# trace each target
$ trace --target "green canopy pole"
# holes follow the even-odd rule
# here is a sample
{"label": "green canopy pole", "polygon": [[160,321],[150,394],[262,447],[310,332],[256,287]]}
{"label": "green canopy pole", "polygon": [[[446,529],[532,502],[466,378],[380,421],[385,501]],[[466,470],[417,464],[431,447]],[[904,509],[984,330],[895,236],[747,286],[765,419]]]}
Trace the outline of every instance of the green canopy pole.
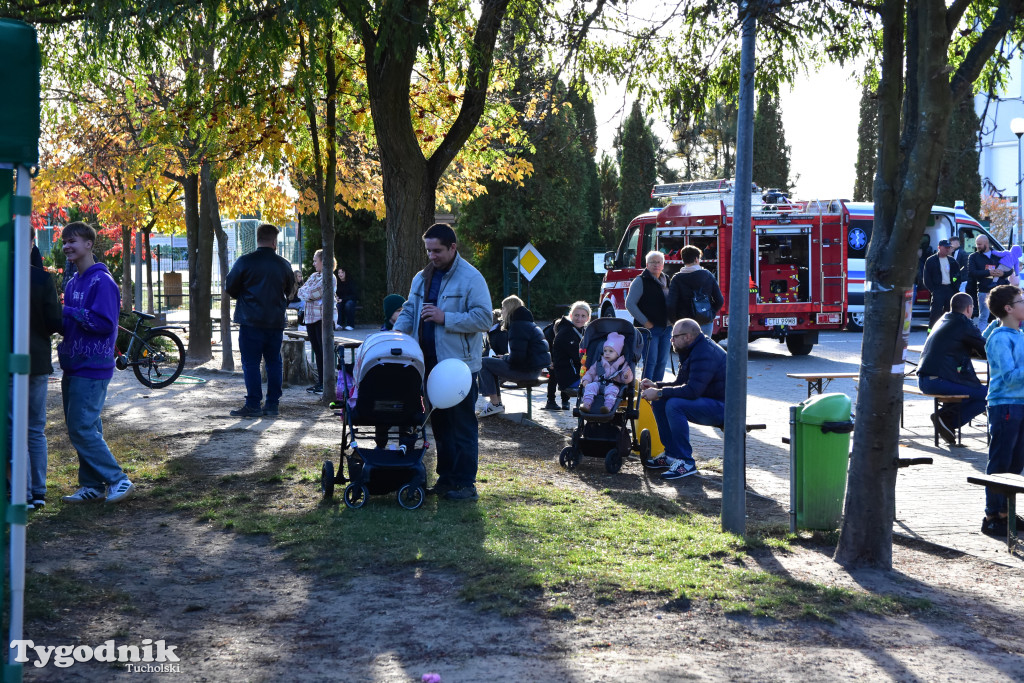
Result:
{"label": "green canopy pole", "polygon": [[[0,381],[12,388],[8,407],[8,392],[0,392],[0,446],[11,461],[10,500],[6,506],[5,520],[8,526],[6,553],[9,561],[9,642],[23,639],[23,625],[27,474],[28,459],[27,424],[29,361],[29,298],[31,227],[30,168],[38,165],[38,144],[40,129],[40,56],[35,30],[24,22],[0,19],[0,62],[6,66],[0,73],[0,91],[5,101],[0,110],[0,273],[5,293],[0,299]],[[3,681],[13,683],[22,681],[22,665],[14,660],[17,651],[11,649],[3,671]],[[5,416],[9,408],[12,416],[12,434],[7,434]]]}

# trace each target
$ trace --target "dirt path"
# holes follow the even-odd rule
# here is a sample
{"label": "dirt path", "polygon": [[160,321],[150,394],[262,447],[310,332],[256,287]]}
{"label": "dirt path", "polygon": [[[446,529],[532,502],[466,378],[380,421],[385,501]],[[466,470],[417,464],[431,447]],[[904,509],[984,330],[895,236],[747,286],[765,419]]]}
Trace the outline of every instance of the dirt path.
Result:
{"label": "dirt path", "polygon": [[[534,611],[514,619],[480,611],[460,601],[458,576],[413,567],[342,581],[300,570],[264,539],[219,530],[183,514],[154,511],[129,503],[105,519],[104,526],[63,539],[30,537],[30,569],[46,574],[59,573],[121,592],[128,607],[64,605],[58,622],[30,624],[25,636],[43,644],[99,644],[110,638],[129,643],[149,638],[177,646],[181,674],[142,674],[148,678],[177,675],[193,681],[282,680],[413,681],[428,672],[440,672],[443,681],[676,681],[689,678],[709,680],[1024,680],[1024,576],[1019,572],[964,556],[918,547],[896,547],[896,572],[846,574],[816,548],[796,546],[789,554],[762,550],[748,556],[748,565],[819,583],[925,598],[936,607],[920,614],[889,618],[852,615],[835,625],[808,619],[786,623],[724,616],[715,606],[701,603],[681,605],[660,595],[629,595],[608,605],[581,593],[541,597]],[[337,447],[337,422],[300,389],[287,389],[278,420],[238,421],[227,412],[241,403],[241,377],[211,373],[205,385],[148,393],[123,374],[115,378],[104,419],[158,431],[173,454],[192,456],[201,477],[260,471],[274,454],[303,443]],[[525,466],[548,469],[556,486],[606,486],[607,475],[579,476],[562,472],[548,454],[556,454],[561,440],[546,431],[492,421],[483,423],[482,457],[523,457]],[[69,668],[25,668],[26,681],[106,680],[137,675],[115,664],[77,663]],[[663,495],[704,494],[712,504],[720,489],[712,478],[678,486],[658,483],[650,491]],[[545,607],[556,602],[572,606],[569,618],[553,618]],[[648,486],[638,471],[624,480]]]}

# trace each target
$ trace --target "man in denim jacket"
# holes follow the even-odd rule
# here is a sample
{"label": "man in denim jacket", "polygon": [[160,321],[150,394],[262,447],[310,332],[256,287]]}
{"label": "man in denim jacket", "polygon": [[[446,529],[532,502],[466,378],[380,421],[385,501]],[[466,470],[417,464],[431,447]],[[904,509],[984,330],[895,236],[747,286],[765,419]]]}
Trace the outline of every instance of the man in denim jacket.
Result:
{"label": "man in denim jacket", "polygon": [[449,500],[477,500],[475,482],[478,463],[478,426],[475,409],[478,392],[477,375],[481,368],[482,334],[490,328],[492,307],[488,287],[480,272],[458,255],[455,232],[449,225],[437,223],[428,228],[423,237],[430,264],[414,277],[406,303],[393,329],[415,336],[421,345],[428,374],[438,362],[451,358],[460,359],[468,365],[473,375],[471,389],[463,401],[449,409],[435,409],[431,415],[431,424],[436,446],[438,480],[429,492]]}

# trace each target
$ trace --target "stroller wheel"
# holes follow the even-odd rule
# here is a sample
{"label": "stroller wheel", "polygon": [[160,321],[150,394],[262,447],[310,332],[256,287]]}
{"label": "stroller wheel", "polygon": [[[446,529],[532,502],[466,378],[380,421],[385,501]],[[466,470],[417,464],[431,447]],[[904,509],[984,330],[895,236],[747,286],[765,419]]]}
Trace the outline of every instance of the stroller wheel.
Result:
{"label": "stroller wheel", "polygon": [[346,506],[353,509],[361,508],[365,504],[369,494],[365,486],[360,484],[351,483],[344,489],[343,498]]}
{"label": "stroller wheel", "polygon": [[324,462],[322,466],[321,483],[321,488],[324,498],[328,499],[333,497],[335,485],[335,480],[334,467],[332,462],[328,460]]}
{"label": "stroller wheel", "polygon": [[559,455],[559,464],[566,469],[572,469],[574,465],[572,458],[573,447],[569,446],[562,449]]}
{"label": "stroller wheel", "polygon": [[647,462],[652,456],[652,440],[650,431],[644,428],[641,432],[639,442],[639,454],[642,462],[645,467]]}
{"label": "stroller wheel", "polygon": [[611,474],[615,474],[621,469],[622,463],[622,458],[617,448],[614,448],[609,450],[605,457],[605,463],[606,471]]}
{"label": "stroller wheel", "polygon": [[406,484],[399,489],[397,496],[399,504],[404,508],[408,510],[414,510],[420,507],[423,503],[425,496],[425,492],[422,487]]}

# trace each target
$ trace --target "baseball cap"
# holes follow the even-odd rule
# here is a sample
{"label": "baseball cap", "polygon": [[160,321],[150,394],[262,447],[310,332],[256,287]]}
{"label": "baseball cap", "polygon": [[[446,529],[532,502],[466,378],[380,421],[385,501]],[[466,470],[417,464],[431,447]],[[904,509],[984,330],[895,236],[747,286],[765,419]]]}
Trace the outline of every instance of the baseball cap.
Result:
{"label": "baseball cap", "polygon": [[945,239],[939,241],[938,246],[943,247],[949,247],[951,246],[949,240]]}

